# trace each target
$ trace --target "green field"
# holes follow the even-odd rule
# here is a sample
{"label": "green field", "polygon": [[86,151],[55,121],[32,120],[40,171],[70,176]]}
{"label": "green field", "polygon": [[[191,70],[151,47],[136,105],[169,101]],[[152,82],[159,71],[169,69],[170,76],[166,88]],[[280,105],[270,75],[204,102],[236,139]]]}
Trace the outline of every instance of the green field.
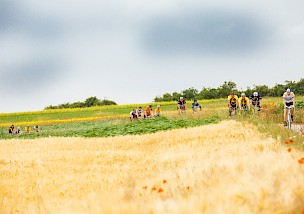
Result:
{"label": "green field", "polygon": [[[0,139],[19,138],[31,138],[55,136],[74,137],[104,137],[130,134],[135,135],[158,132],[157,131],[196,126],[205,125],[218,122],[229,118],[226,99],[216,99],[214,100],[204,100],[199,102],[202,106],[203,110],[197,113],[192,113],[190,106],[192,102],[188,102],[188,110],[186,114],[178,115],[176,102],[151,103],[154,110],[157,105],[161,105],[162,113],[162,117],[156,118],[142,119],[131,123],[129,119],[129,112],[134,108],[141,106],[144,108],[149,104],[117,105],[75,109],[69,109],[47,110],[31,112],[24,112],[4,114],[0,114]],[[281,104],[281,98],[263,98],[263,111],[258,115],[249,112],[245,115],[239,114],[235,119],[241,121],[253,123],[263,132],[274,137],[279,137],[283,142],[285,138],[289,138],[295,134],[277,125],[282,122],[283,110]],[[43,131],[40,133],[22,134],[11,136],[8,133],[8,129],[13,123],[15,127],[20,127],[23,132],[26,125],[34,126],[38,123]],[[302,108],[296,111],[295,123],[303,123],[304,113]]]}

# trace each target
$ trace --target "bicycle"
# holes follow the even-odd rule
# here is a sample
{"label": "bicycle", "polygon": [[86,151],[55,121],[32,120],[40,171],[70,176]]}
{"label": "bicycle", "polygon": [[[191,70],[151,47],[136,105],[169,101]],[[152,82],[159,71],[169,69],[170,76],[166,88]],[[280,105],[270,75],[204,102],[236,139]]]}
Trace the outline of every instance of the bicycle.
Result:
{"label": "bicycle", "polygon": [[230,117],[233,118],[235,117],[236,113],[236,111],[237,107],[232,107],[232,105],[229,109],[230,113]]}
{"label": "bicycle", "polygon": [[287,109],[287,119],[286,117],[287,129],[289,129],[290,131],[291,127],[292,119],[291,114],[291,110],[294,108],[291,106],[286,107]]}
{"label": "bicycle", "polygon": [[242,110],[243,115],[246,115],[248,110],[248,109],[247,105],[242,105],[240,108],[241,112]]}
{"label": "bicycle", "polygon": [[179,113],[181,114],[182,113],[186,113],[186,109],[185,105],[180,105]]}

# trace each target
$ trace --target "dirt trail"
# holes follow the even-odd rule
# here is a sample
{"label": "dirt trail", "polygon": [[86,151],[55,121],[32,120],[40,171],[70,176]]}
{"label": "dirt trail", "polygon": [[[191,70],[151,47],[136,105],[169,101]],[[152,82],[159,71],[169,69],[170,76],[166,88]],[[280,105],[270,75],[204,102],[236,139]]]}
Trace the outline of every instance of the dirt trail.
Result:
{"label": "dirt trail", "polygon": [[304,175],[304,165],[297,162],[304,156],[304,152],[294,151],[288,152],[286,147],[273,139],[262,136],[253,126],[231,121],[224,121],[219,124],[192,128],[160,132],[141,136],[130,136],[107,138],[50,138],[31,140],[11,140],[1,141],[0,154],[0,207],[1,213],[19,212],[24,213],[160,213],[301,213],[304,207],[303,185]]}

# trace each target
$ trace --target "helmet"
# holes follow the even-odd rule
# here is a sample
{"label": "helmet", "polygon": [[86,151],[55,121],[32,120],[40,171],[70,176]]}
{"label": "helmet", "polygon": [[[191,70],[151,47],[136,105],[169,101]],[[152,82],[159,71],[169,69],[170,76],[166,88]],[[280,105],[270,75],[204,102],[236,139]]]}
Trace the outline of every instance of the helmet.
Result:
{"label": "helmet", "polygon": [[241,96],[246,96],[245,93],[241,93]]}
{"label": "helmet", "polygon": [[194,99],[194,103],[195,102],[198,100]]}
{"label": "helmet", "polygon": [[290,92],[291,91],[289,87],[286,91],[286,92]]}
{"label": "helmet", "polygon": [[253,95],[254,96],[258,96],[258,92],[254,92]]}

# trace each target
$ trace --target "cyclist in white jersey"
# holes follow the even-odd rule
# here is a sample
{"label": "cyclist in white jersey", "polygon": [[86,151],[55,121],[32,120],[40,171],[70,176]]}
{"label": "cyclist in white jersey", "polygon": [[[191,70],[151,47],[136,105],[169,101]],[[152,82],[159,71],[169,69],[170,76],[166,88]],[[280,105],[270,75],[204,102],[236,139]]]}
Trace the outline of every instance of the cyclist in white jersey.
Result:
{"label": "cyclist in white jersey", "polygon": [[288,88],[284,94],[283,95],[284,112],[284,123],[285,127],[287,124],[286,120],[287,114],[287,107],[292,107],[291,112],[291,118],[293,122],[294,113],[295,97],[294,93]]}

